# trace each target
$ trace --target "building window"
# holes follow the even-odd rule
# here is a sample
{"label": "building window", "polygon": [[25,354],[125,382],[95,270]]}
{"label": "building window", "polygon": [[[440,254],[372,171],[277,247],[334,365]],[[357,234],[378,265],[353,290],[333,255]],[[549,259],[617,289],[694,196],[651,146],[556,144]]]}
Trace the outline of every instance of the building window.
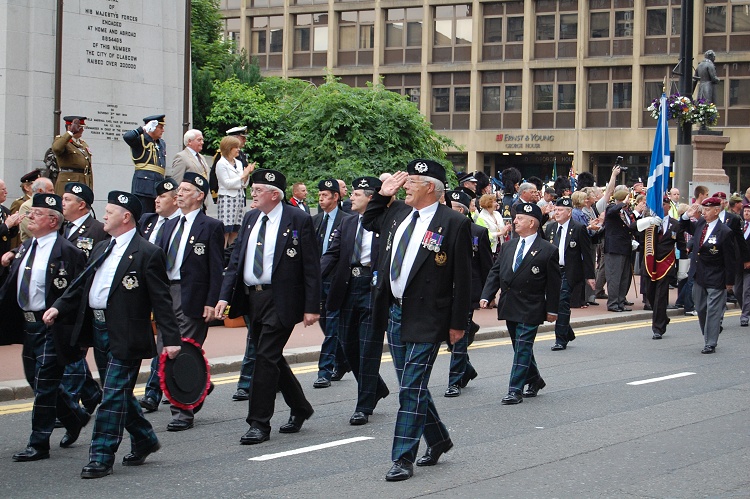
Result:
{"label": "building window", "polygon": [[[641,124],[644,128],[655,127],[656,122],[646,110],[654,99],[658,99],[662,96],[665,76],[670,82],[672,66],[643,66],[642,71],[644,84],[643,91],[643,101],[641,107],[642,111],[641,116]],[[671,89],[667,86],[666,93],[668,96],[675,91],[675,88]]]}
{"label": "building window", "polygon": [[750,62],[716,64],[717,76],[721,81],[716,88],[716,105],[720,114],[717,126],[742,127],[750,126]]}
{"label": "building window", "polygon": [[240,44],[240,18],[227,18],[223,19],[224,27],[224,39],[232,44],[232,51],[235,52],[237,51]]}
{"label": "building window", "polygon": [[578,0],[536,0],[536,39],[534,47],[536,59],[576,57],[578,22]]}
{"label": "building window", "polygon": [[589,56],[614,56],[633,55],[633,31],[634,23],[633,0],[589,0],[590,14]]}
{"label": "building window", "polygon": [[294,30],[294,41],[293,68],[310,67],[326,67],[328,40],[328,17],[327,13],[316,13],[314,14],[301,14],[294,16],[295,27]]}
{"label": "building window", "polygon": [[547,70],[535,70],[533,74],[534,88],[534,98],[532,118],[532,128],[575,128],[575,113],[576,77],[574,67],[569,69]]}
{"label": "building window", "polygon": [[389,9],[385,11],[386,26],[384,56],[384,64],[421,63],[422,46],[423,12],[422,8],[407,8],[405,9]]}
{"label": "building window", "polygon": [[630,128],[632,101],[632,66],[627,66],[610,68],[603,67],[589,68],[588,72],[586,127],[593,128]]}
{"label": "building window", "polygon": [[457,5],[453,6],[439,6],[434,8],[434,19],[433,62],[458,62],[471,60],[471,48],[473,40],[472,23],[472,11],[471,5]]}
{"label": "building window", "polygon": [[[284,7],[284,0],[246,0],[247,4],[247,7]],[[240,9],[240,0],[222,0],[222,3],[227,2],[232,4],[236,4],[236,9]]]}
{"label": "building window", "polygon": [[486,61],[497,60],[519,60],[523,58],[523,2],[514,1],[510,2],[483,3],[483,31],[482,60]]}
{"label": "building window", "polygon": [[327,4],[329,0],[290,0],[290,5],[304,5],[323,4]]}
{"label": "building window", "polygon": [[341,76],[339,81],[342,83],[354,88],[367,88],[367,84],[373,80],[372,75],[368,74],[369,75],[353,75]]}
{"label": "building window", "polygon": [[703,50],[711,49],[717,52],[723,52],[746,51],[750,50],[750,1],[705,0],[703,36]]}
{"label": "building window", "polygon": [[522,86],[522,70],[508,70],[506,71],[487,71],[481,73],[482,93],[480,124],[480,129],[516,129],[521,128]]}
{"label": "building window", "polygon": [[282,69],[283,37],[283,27],[284,23],[283,16],[271,16],[269,17],[255,17],[251,19],[251,39],[250,56],[257,59],[260,68],[265,69]]}
{"label": "building window", "polygon": [[469,130],[469,115],[471,98],[470,79],[470,73],[466,72],[458,73],[437,73],[432,75],[432,106],[430,119],[434,130]]}
{"label": "building window", "polygon": [[383,83],[386,89],[400,94],[405,96],[419,108],[420,104],[420,96],[421,76],[418,74],[393,74],[385,75],[383,79]]}
{"label": "building window", "polygon": [[371,10],[365,11],[345,11],[339,13],[339,39],[338,66],[371,66],[373,62],[374,32],[374,25],[375,13]]}
{"label": "building window", "polygon": [[661,54],[679,54],[680,48],[681,17],[680,0],[646,0],[646,24],[644,50],[644,55]]}

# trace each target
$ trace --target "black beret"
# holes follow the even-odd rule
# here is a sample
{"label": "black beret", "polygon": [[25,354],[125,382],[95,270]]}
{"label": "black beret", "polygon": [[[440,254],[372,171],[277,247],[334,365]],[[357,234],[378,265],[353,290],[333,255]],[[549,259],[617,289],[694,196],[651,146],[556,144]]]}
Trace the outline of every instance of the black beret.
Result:
{"label": "black beret", "polygon": [[520,203],[516,205],[516,215],[524,215],[531,216],[537,219],[541,224],[542,217],[542,213],[541,209],[537,204],[533,203]]}
{"label": "black beret", "polygon": [[369,176],[354,178],[352,185],[353,190],[378,190],[382,187],[382,182],[378,178]]}
{"label": "black beret", "polygon": [[446,202],[448,206],[452,206],[452,203],[458,203],[464,206],[468,211],[471,200],[468,194],[461,190],[450,190],[445,192],[445,196]]}
{"label": "black beret", "polygon": [[145,117],[143,119],[144,124],[146,124],[154,120],[158,121],[161,125],[165,123],[165,114],[160,114],[162,115],[153,115]]}
{"label": "black beret", "polygon": [[77,182],[67,182],[64,188],[64,192],[72,194],[80,198],[85,201],[87,205],[91,206],[94,201],[94,194],[92,190],[85,184]]}
{"label": "black beret", "polygon": [[286,178],[281,172],[269,169],[256,169],[252,174],[252,184],[262,184],[274,186],[283,191],[286,191]]}
{"label": "black beret", "polygon": [[321,180],[318,184],[318,191],[328,191],[340,194],[339,184],[336,179],[328,178],[330,179]]}
{"label": "black beret", "polygon": [[427,159],[414,159],[407,166],[407,173],[410,175],[415,175],[428,176],[436,179],[445,184],[446,180],[446,176],[445,167],[441,164],[435,161]]}
{"label": "black beret", "polygon": [[177,181],[169,177],[167,177],[156,184],[155,187],[157,195],[161,195],[167,192],[170,192],[176,190],[178,186]]}
{"label": "black beret", "polygon": [[54,210],[58,212],[62,213],[62,199],[58,196],[54,194],[38,193],[33,195],[32,202],[32,208],[45,208]]}
{"label": "black beret", "polygon": [[182,182],[186,182],[191,184],[195,186],[205,194],[207,195],[209,190],[209,183],[207,179],[201,175],[197,173],[193,172],[186,172],[183,176]]}
{"label": "black beret", "polygon": [[557,199],[555,205],[568,208],[572,208],[572,201],[570,197],[564,196],[566,197],[561,197]]}
{"label": "black beret", "polygon": [[133,216],[133,218],[136,222],[140,219],[143,209],[142,203],[141,202],[136,195],[123,191],[111,191],[108,195],[108,203],[120,206],[130,211]]}
{"label": "black beret", "polygon": [[36,169],[22,176],[20,180],[23,183],[28,183],[32,182],[41,177],[41,173],[40,170]]}

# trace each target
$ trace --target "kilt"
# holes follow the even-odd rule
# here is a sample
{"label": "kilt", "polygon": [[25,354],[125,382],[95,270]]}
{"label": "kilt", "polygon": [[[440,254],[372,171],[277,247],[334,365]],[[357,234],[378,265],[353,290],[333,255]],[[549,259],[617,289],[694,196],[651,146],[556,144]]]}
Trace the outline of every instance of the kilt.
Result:
{"label": "kilt", "polygon": [[234,197],[223,195],[218,195],[217,217],[224,225],[226,233],[238,232],[245,210],[245,197],[240,194]]}

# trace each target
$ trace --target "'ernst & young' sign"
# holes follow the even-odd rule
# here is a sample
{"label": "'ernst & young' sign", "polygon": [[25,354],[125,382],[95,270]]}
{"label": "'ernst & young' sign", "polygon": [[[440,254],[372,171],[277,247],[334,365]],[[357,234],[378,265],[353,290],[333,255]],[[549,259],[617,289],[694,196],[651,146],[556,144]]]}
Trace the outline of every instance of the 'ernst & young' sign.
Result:
{"label": "'ernst & young' sign", "polygon": [[523,133],[518,134],[500,134],[496,135],[496,142],[504,142],[505,149],[541,149],[541,144],[544,142],[553,142],[555,138],[554,135],[542,135],[533,133],[529,134]]}

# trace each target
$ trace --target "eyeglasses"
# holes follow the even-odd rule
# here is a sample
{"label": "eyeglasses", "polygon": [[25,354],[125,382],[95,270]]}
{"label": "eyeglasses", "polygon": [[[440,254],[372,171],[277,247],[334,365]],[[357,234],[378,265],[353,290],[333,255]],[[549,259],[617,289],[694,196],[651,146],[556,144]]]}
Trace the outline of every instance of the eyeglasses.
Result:
{"label": "eyeglasses", "polygon": [[266,192],[270,192],[270,190],[265,188],[255,188],[255,187],[251,189],[251,194],[255,195],[256,194],[260,195],[261,194]]}
{"label": "eyeglasses", "polygon": [[419,184],[425,184],[430,183],[429,181],[421,180],[417,180],[409,178],[405,183],[410,185]]}
{"label": "eyeglasses", "polygon": [[46,214],[38,210],[34,210],[30,211],[28,216],[36,218],[40,217],[47,216],[54,218],[55,218],[55,215],[51,214]]}

